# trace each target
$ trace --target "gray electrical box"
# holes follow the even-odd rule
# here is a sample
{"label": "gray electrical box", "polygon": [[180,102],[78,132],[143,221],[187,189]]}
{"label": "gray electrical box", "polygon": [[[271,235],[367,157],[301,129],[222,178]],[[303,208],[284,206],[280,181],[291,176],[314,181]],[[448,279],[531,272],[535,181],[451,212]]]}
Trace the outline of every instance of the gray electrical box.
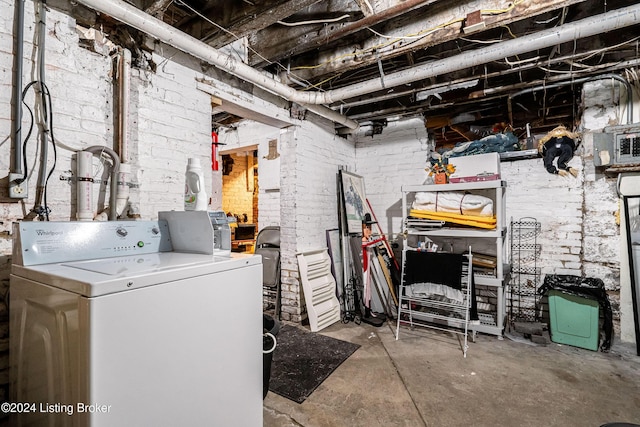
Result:
{"label": "gray electrical box", "polygon": [[614,158],[614,152],[613,145],[614,135],[610,133],[594,133],[593,136],[594,153],[593,160],[595,166],[609,166],[613,164]]}
{"label": "gray electrical box", "polygon": [[616,151],[616,159],[617,163],[640,163],[640,132],[636,133],[624,133],[615,135],[614,147]]}
{"label": "gray electrical box", "polygon": [[633,164],[640,163],[640,123],[630,125],[612,126],[605,128],[603,133],[593,133],[594,153],[594,166],[607,166]]}

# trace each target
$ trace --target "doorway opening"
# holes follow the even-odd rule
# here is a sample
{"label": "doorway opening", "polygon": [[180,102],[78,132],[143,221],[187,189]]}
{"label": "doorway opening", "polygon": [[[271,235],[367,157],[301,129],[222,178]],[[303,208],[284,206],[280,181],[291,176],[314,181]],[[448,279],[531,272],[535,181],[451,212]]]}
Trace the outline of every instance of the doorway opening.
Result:
{"label": "doorway opening", "polygon": [[236,222],[231,227],[232,251],[253,253],[259,218],[258,205],[258,175],[257,146],[241,148],[242,150],[222,152],[222,209],[227,215],[235,218]]}

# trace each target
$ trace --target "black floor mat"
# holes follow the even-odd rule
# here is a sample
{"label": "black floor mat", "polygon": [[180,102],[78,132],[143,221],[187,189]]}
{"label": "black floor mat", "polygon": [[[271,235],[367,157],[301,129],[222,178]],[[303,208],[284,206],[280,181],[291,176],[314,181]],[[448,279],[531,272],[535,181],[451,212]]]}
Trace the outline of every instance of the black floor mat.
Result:
{"label": "black floor mat", "polygon": [[308,332],[294,326],[284,325],[280,330],[277,336],[277,345],[273,355],[271,375],[269,383],[269,390],[296,402],[301,403],[343,362],[361,346],[315,333]]}

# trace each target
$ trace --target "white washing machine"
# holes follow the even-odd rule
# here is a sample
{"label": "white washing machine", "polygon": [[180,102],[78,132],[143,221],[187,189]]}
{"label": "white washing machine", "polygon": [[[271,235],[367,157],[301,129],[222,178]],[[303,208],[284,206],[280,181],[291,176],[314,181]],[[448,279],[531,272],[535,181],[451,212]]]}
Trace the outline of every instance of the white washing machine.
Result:
{"label": "white washing machine", "polygon": [[[176,252],[172,241],[195,242],[196,251],[203,248],[199,241],[205,234],[201,228],[193,238],[178,235],[182,228],[193,231],[193,224],[173,221],[55,222],[24,222],[14,225],[14,261],[10,282],[10,364],[12,415],[16,425],[59,426],[262,426],[262,268],[260,256],[219,257],[211,253]],[[203,223],[212,224],[206,215]]]}

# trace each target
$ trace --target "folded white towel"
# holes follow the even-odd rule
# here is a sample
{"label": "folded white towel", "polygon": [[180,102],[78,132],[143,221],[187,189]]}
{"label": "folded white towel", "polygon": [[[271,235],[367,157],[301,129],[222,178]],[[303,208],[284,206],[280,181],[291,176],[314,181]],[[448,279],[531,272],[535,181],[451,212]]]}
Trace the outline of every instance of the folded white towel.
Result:
{"label": "folded white towel", "polygon": [[412,207],[413,209],[437,212],[444,212],[455,213],[464,215],[485,216],[490,217],[494,215],[493,202],[490,198],[473,194],[466,194],[463,192],[417,192]]}

